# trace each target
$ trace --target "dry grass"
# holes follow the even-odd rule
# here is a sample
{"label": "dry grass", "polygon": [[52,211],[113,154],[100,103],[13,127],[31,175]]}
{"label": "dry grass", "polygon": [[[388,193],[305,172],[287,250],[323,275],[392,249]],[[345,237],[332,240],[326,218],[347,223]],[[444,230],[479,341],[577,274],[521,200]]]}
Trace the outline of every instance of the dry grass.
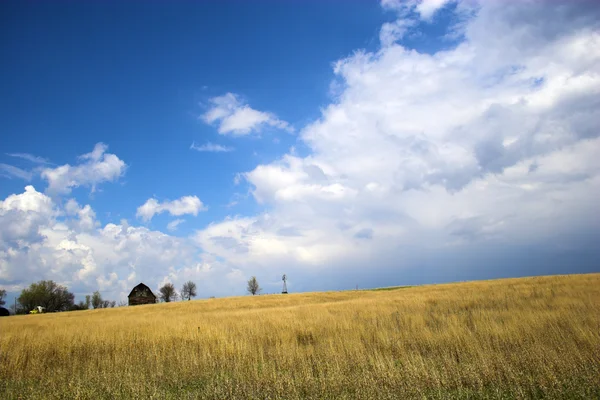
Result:
{"label": "dry grass", "polygon": [[0,398],[154,398],[158,399],[215,398],[369,398],[376,399],[439,398],[600,398],[600,274],[591,274],[490,281],[416,287],[382,291],[362,291],[228,298],[103,310],[11,317],[0,320]]}

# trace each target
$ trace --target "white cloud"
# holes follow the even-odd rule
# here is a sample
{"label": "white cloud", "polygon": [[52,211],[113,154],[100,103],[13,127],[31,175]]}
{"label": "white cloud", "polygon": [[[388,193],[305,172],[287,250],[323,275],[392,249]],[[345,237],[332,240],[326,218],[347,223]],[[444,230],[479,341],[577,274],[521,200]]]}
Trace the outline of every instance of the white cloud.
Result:
{"label": "white cloud", "polygon": [[26,249],[28,244],[37,243],[43,240],[43,235],[38,231],[37,226],[45,223],[49,220],[54,217],[56,211],[50,199],[44,195],[38,192],[31,186],[27,186],[24,193],[10,195],[4,201],[0,201],[0,252],[7,252],[8,255],[16,255],[16,252],[21,249]]}
{"label": "white cloud", "polygon": [[69,199],[65,205],[64,208],[66,215],[72,217],[78,217],[73,223],[75,223],[78,231],[89,231],[99,226],[99,224],[96,220],[96,215],[90,205],[80,206],[75,199]]}
{"label": "white cloud", "polygon": [[23,159],[36,164],[50,164],[49,160],[45,158],[27,153],[7,153],[8,156],[19,158]]}
{"label": "white cloud", "polygon": [[50,214],[53,207],[50,199],[44,195],[36,191],[34,187],[29,185],[25,187],[25,192],[19,195],[15,194],[8,196],[4,201],[0,201],[0,210],[8,211],[15,210],[27,212],[33,211],[44,214]]}
{"label": "white cloud", "polygon": [[[359,52],[336,63],[333,71],[341,84],[334,102],[323,109],[320,118],[300,131],[300,139],[308,150],[306,157],[291,151],[274,162],[260,165],[236,177],[250,184],[252,196],[268,210],[257,215],[228,217],[194,233],[193,238],[179,238],[126,223],[99,225],[90,209],[68,200],[63,207],[29,185],[22,194],[8,196],[0,205],[0,283],[29,284],[32,277],[56,279],[85,294],[99,288],[123,299],[132,286],[142,280],[154,288],[167,279],[178,286],[190,278],[198,283],[200,294],[243,293],[245,278],[256,274],[264,287],[278,290],[282,272],[292,277],[297,289],[335,289],[345,287],[408,283],[414,274],[430,281],[496,276],[504,274],[551,273],[557,254],[568,260],[569,266],[586,260],[580,253],[597,254],[593,242],[600,232],[597,208],[600,192],[600,139],[597,127],[600,93],[599,9],[590,3],[484,2],[462,28],[465,40],[454,48],[428,55],[396,45],[392,37],[375,52]],[[194,214],[204,207],[198,198],[190,196],[172,202],[149,199],[137,212],[144,221],[165,210],[173,215]],[[243,106],[234,98],[215,105],[204,118],[220,125]],[[86,164],[106,156],[102,149],[81,160]],[[401,18],[425,18],[414,10],[410,12]],[[223,133],[233,126],[243,126],[234,118]],[[535,251],[547,258],[534,258]]]}
{"label": "white cloud", "polygon": [[155,290],[166,277],[179,287],[189,279],[197,282],[200,296],[229,294],[233,292],[243,293],[244,287],[227,278],[228,273],[235,272],[232,266],[217,260],[209,255],[199,255],[199,248],[190,239],[174,237],[142,227],[131,226],[124,221],[119,224],[108,223],[102,227],[95,219],[95,214],[89,205],[81,206],[72,198],[62,205],[43,193],[36,191],[33,186],[27,186],[24,193],[11,195],[0,201],[0,285],[13,291],[19,291],[35,280],[51,279],[67,286],[80,298],[99,289],[106,299],[124,300],[133,286],[142,281]]}
{"label": "white cloud", "polygon": [[153,198],[148,199],[142,206],[138,207],[136,215],[139,218],[145,221],[151,220],[155,215],[163,212],[167,212],[173,216],[179,216],[189,214],[196,216],[198,212],[207,210],[207,208],[197,196],[184,196],[179,199],[171,201],[165,201],[161,203]]}
{"label": "white cloud", "polygon": [[[37,167],[33,169],[24,169],[11,165],[3,163],[0,163],[0,176],[2,176],[11,179],[15,177],[30,182],[33,178],[33,177],[39,173],[41,168]],[[23,159],[35,164],[41,165],[50,164],[50,162],[46,159],[41,157],[26,153],[6,153],[7,156]]]}
{"label": "white cloud", "polygon": [[185,220],[183,219],[175,219],[167,224],[167,229],[170,231],[175,231],[179,225],[185,222]]}
{"label": "white cloud", "polygon": [[277,118],[274,114],[255,110],[240,100],[238,96],[232,93],[226,93],[225,95],[209,99],[212,107],[200,117],[208,124],[217,124],[219,134],[231,134],[235,136],[247,135],[254,132],[260,132],[266,125],[275,128],[292,132],[293,128],[286,122]]}
{"label": "white cloud", "polygon": [[[450,0],[382,0],[381,4],[383,8],[397,12],[401,19],[406,19],[411,18],[411,12],[416,12],[421,20],[430,21],[436,12],[449,3],[457,3],[460,1]],[[467,3],[470,1],[463,1],[463,3]]]}
{"label": "white cloud", "polygon": [[206,144],[198,146],[194,141],[190,147],[190,149],[192,149],[201,152],[230,152],[234,150],[232,147],[224,146],[207,142]]}
{"label": "white cloud", "polygon": [[311,151],[304,158],[290,153],[273,163],[260,165],[242,176],[252,185],[252,193],[257,202],[268,205],[269,212],[253,217],[232,217],[198,232],[195,239],[207,253],[223,258],[244,271],[255,267],[268,272],[285,267],[305,276],[313,269],[321,271],[375,265],[378,271],[403,267],[399,260],[422,260],[444,254],[476,255],[487,246],[509,248],[516,246],[544,246],[547,253],[567,242],[576,247],[576,232],[600,232],[595,205],[600,197],[600,164],[593,155],[600,151],[600,141],[597,123],[600,117],[600,37],[598,33],[599,9],[587,3],[560,4],[533,2],[482,2],[473,17],[464,22],[465,40],[455,48],[432,54],[419,53],[394,43],[404,26],[414,26],[406,18],[430,18],[446,3],[440,2],[386,3],[390,7],[411,7],[400,14],[397,31],[382,33],[382,48],[375,53],[359,52],[336,63],[334,70],[341,89],[335,102],[324,108],[320,119],[302,130],[299,137]]}
{"label": "white cloud", "polygon": [[0,163],[0,175],[1,175],[10,179],[14,177],[29,181],[33,178],[33,173],[11,165]]}
{"label": "white cloud", "polygon": [[382,47],[387,47],[393,45],[397,41],[403,38],[410,28],[414,26],[414,21],[407,19],[399,19],[392,22],[384,23],[381,28],[379,37]]}
{"label": "white cloud", "polygon": [[416,7],[416,8],[420,15],[422,19],[427,20],[431,20],[435,13],[440,9],[450,2],[450,0],[422,0]]}
{"label": "white cloud", "polygon": [[73,188],[82,186],[91,188],[94,192],[97,185],[101,183],[114,181],[123,175],[127,167],[125,163],[115,155],[106,153],[108,146],[102,143],[97,143],[92,152],[79,157],[80,163],[74,166],[67,164],[54,168],[46,168],[42,170],[41,175],[48,183],[47,192],[51,194],[69,194]]}

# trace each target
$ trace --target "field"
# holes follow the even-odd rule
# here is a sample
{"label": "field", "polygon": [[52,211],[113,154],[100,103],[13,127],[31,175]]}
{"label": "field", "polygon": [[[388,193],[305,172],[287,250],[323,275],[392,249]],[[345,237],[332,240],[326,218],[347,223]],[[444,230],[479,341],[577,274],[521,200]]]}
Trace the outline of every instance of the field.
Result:
{"label": "field", "polygon": [[485,281],[379,290],[239,297],[64,313],[0,318],[0,398],[97,399],[132,398],[176,399],[211,398],[228,399],[288,398],[449,399],[519,399],[523,398],[582,399],[600,398],[600,274],[588,274]]}

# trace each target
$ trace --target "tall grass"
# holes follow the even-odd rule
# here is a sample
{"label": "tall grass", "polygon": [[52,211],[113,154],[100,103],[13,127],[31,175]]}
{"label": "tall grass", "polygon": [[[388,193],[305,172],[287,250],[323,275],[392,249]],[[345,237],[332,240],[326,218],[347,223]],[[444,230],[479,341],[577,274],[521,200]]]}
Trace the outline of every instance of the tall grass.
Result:
{"label": "tall grass", "polygon": [[298,294],[216,299],[112,309],[11,317],[0,320],[0,398],[106,399],[119,398],[189,399],[196,398],[331,398],[370,398],[374,399],[447,398],[600,398],[600,274],[591,274],[475,282],[406,288],[399,290]]}

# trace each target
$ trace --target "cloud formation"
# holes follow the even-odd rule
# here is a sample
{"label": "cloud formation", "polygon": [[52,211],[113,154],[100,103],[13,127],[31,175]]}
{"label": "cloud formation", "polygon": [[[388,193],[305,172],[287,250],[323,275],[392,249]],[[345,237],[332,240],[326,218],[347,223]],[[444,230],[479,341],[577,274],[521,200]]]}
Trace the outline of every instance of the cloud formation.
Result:
{"label": "cloud formation", "polygon": [[[96,219],[96,214],[89,205],[80,206],[73,198],[62,204],[28,185],[23,193],[9,196],[0,202],[0,284],[10,292],[16,292],[29,285],[34,277],[38,279],[52,279],[69,287],[79,298],[96,290],[100,290],[106,298],[124,300],[134,285],[142,281],[150,285],[153,290],[158,290],[159,284],[166,279],[179,286],[189,279],[196,281],[201,292],[216,295],[225,295],[243,287],[233,268],[216,260],[209,255],[202,256],[196,244],[187,238],[178,238],[143,227],[130,226],[124,219],[120,224],[109,223],[103,226]],[[233,272],[233,280],[227,278]]]}
{"label": "cloud formation", "polygon": [[[21,168],[8,164],[0,163],[0,176],[2,176],[10,179],[14,178],[18,178],[29,182],[40,172],[40,166],[32,169],[25,169]],[[38,165],[46,165],[51,163],[47,159],[27,153],[6,153],[6,155],[12,157],[22,159]]]}
{"label": "cloud formation", "polygon": [[45,158],[27,153],[7,153],[8,156],[13,157],[20,158],[36,164],[50,164],[49,160]]}
{"label": "cloud formation", "polygon": [[175,219],[167,224],[167,230],[171,231],[175,231],[179,225],[185,222],[185,220],[183,219]]}
{"label": "cloud formation", "polygon": [[301,130],[300,138],[310,150],[308,157],[286,154],[274,163],[261,165],[242,175],[251,186],[256,202],[267,205],[270,211],[251,217],[233,217],[198,232],[196,240],[204,250],[234,264],[271,270],[283,264],[307,274],[312,268],[333,270],[345,266],[378,265],[378,274],[387,269],[399,271],[425,259],[450,253],[459,258],[470,257],[485,248],[545,247],[548,252],[566,245],[577,249],[576,232],[600,232],[600,221],[587,217],[596,213],[594,204],[600,199],[600,165],[594,154],[599,151],[600,59],[599,8],[589,1],[561,4],[534,2],[486,2],[457,5],[455,13],[477,10],[460,28],[465,39],[453,48],[430,54],[410,50],[397,43],[407,27],[417,29],[422,20],[429,21],[446,2],[383,2],[398,11],[398,21],[382,27],[382,48],[375,52],[360,51],[335,63],[334,71],[341,90],[333,103],[323,109],[321,118]]}
{"label": "cloud formation", "polygon": [[73,188],[82,187],[90,187],[93,193],[96,189],[97,185],[101,183],[114,181],[123,175],[127,167],[125,163],[114,154],[106,153],[108,146],[102,143],[97,143],[92,152],[83,155],[78,158],[79,163],[74,166],[67,164],[53,168],[44,168],[41,172],[41,177],[48,182],[47,192],[54,195],[66,194],[70,193]]}
{"label": "cloud formation", "polygon": [[201,116],[201,119],[208,124],[217,124],[219,134],[230,134],[236,136],[247,135],[253,133],[258,133],[267,126],[292,132],[293,128],[285,121],[279,119],[272,113],[255,110],[248,105],[241,101],[238,95],[231,93],[226,93],[225,95],[212,98],[210,100],[211,107],[206,113]]}
{"label": "cloud formation", "polygon": [[232,147],[224,146],[207,142],[206,144],[198,146],[194,141],[190,147],[190,149],[195,150],[201,152],[230,152],[234,150]]}
{"label": "cloud formation", "polygon": [[[4,260],[0,259],[0,271],[3,275],[9,273],[9,269],[6,263],[6,258],[26,256],[27,250],[30,246],[38,244],[44,240],[44,235],[38,230],[39,226],[47,224],[49,220],[55,217],[56,211],[50,198],[36,191],[33,186],[27,186],[24,193],[10,195],[4,200],[0,202],[0,254],[4,256]],[[22,267],[27,268],[26,264]]]}
{"label": "cloud formation", "polygon": [[138,207],[136,216],[146,222],[151,220],[155,215],[163,212],[167,212],[173,216],[179,216],[189,214],[196,216],[201,211],[205,211],[208,209],[197,196],[184,196],[180,198],[172,201],[160,202],[153,198],[148,199],[142,206]]}
{"label": "cloud formation", "polygon": [[[31,187],[0,201],[0,283],[17,291],[34,277],[55,279],[81,294],[103,289],[107,297],[124,298],[133,285],[143,280],[154,289],[167,280],[179,286],[189,278],[197,282],[202,295],[243,294],[244,280],[255,274],[267,292],[278,291],[282,272],[294,279],[289,290],[339,289],[360,286],[413,283],[411,272],[430,282],[511,275],[570,271],[598,254],[594,240],[600,233],[597,206],[600,196],[600,135],[596,125],[600,117],[600,10],[593,2],[551,3],[533,2],[458,2],[455,12],[463,12],[464,6],[476,11],[457,28],[464,40],[450,48],[429,55],[401,46],[402,28],[416,29],[436,16],[444,2],[404,2],[386,0],[387,7],[403,7],[396,22],[381,31],[381,48],[373,52],[360,51],[333,64],[340,91],[317,119],[298,133],[308,155],[288,154],[239,174],[238,179],[250,184],[251,196],[265,211],[248,215],[232,215],[182,238],[126,223],[100,224],[93,209],[70,199],[63,203]],[[79,159],[79,164],[46,169],[47,193],[67,193],[74,187],[113,181],[123,173],[126,164],[99,144],[93,152]],[[279,120],[250,108],[231,93],[216,99],[203,119],[224,134],[250,134]],[[177,200],[160,202],[152,197],[136,211],[144,222],[165,211],[174,216],[196,214],[206,208],[196,196],[185,196]],[[182,220],[175,219],[166,228],[173,231]]]}
{"label": "cloud formation", "polygon": [[14,177],[27,181],[31,181],[33,177],[33,172],[25,170],[8,164],[0,163],[0,175],[10,179]]}

